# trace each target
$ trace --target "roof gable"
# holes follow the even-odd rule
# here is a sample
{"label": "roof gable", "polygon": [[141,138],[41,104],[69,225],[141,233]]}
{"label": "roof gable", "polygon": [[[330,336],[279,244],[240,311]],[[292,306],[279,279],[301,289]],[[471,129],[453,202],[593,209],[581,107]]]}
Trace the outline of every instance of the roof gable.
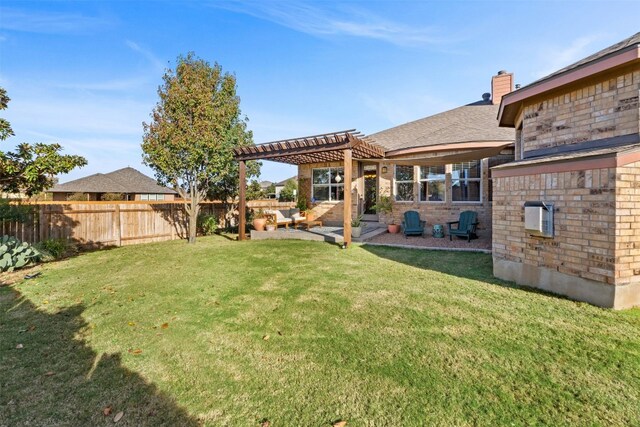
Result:
{"label": "roof gable", "polygon": [[48,191],[53,192],[65,192],[70,193],[74,192],[93,193],[126,193],[130,194],[134,193],[153,194],[175,194],[174,190],[158,185],[156,181],[133,168],[128,167],[105,174],[99,173],[64,183],[56,185]]}

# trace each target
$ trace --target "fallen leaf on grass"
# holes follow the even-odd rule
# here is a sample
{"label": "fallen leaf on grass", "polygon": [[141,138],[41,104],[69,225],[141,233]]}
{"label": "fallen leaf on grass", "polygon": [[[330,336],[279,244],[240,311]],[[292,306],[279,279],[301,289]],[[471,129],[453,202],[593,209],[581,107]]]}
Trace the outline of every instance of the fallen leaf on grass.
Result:
{"label": "fallen leaf on grass", "polygon": [[263,427],[270,427],[271,424],[269,420],[267,419],[263,419],[262,421],[261,419],[260,426]]}
{"label": "fallen leaf on grass", "polygon": [[55,375],[55,372],[51,371],[46,372],[44,375],[47,376],[51,376]]}
{"label": "fallen leaf on grass", "polygon": [[36,326],[34,325],[30,325],[28,329],[29,332],[30,330],[30,332],[35,330],[36,328]]}
{"label": "fallen leaf on grass", "polygon": [[161,326],[162,329],[167,329],[169,326],[169,324],[167,323],[163,323]]}
{"label": "fallen leaf on grass", "polygon": [[112,409],[111,406],[108,406],[102,409],[104,410],[102,411],[104,416],[108,416],[112,413]]}
{"label": "fallen leaf on grass", "polygon": [[135,322],[128,322],[128,325],[131,326],[135,326]]}
{"label": "fallen leaf on grass", "polygon": [[342,427],[346,426],[347,422],[348,421],[341,420],[333,423],[333,427]]}
{"label": "fallen leaf on grass", "polygon": [[115,416],[113,420],[114,423],[117,423],[123,417],[124,413],[123,411],[119,411]]}
{"label": "fallen leaf on grass", "polygon": [[138,355],[142,353],[142,350],[140,349],[129,349],[128,352],[135,355]]}
{"label": "fallen leaf on grass", "polygon": [[281,336],[283,335],[281,331],[277,331],[278,335]]}
{"label": "fallen leaf on grass", "polygon": [[16,349],[22,349],[24,348],[23,344],[17,344],[16,347]]}
{"label": "fallen leaf on grass", "polygon": [[47,300],[43,301],[43,304],[49,304],[49,302],[50,301]]}
{"label": "fallen leaf on grass", "polygon": [[261,338],[266,341],[270,339],[270,336],[269,335],[265,335]]}

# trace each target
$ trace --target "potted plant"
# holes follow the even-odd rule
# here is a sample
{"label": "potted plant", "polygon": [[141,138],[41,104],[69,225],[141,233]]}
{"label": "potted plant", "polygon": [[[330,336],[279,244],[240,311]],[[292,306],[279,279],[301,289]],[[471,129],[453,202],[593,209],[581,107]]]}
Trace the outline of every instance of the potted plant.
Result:
{"label": "potted plant", "polygon": [[253,226],[256,231],[264,231],[267,220],[266,216],[263,210],[259,209],[256,213],[255,211],[253,222],[252,221]]}
{"label": "potted plant", "polygon": [[358,238],[361,236],[362,230],[366,225],[366,224],[362,222],[362,215],[357,215],[351,222],[352,229],[351,232],[351,236],[354,238]]}
{"label": "potted plant", "polygon": [[266,231],[275,231],[277,226],[276,222],[275,217],[274,215],[268,215],[266,219]]}
{"label": "potted plant", "polygon": [[315,214],[312,209],[306,209],[304,212],[305,217],[307,221],[313,221],[315,218]]}
{"label": "potted plant", "polygon": [[378,202],[374,207],[376,212],[385,214],[390,220],[390,223],[388,223],[388,233],[398,233],[400,230],[400,225],[393,222],[393,215],[392,217],[393,209],[393,202],[390,196],[381,196]]}

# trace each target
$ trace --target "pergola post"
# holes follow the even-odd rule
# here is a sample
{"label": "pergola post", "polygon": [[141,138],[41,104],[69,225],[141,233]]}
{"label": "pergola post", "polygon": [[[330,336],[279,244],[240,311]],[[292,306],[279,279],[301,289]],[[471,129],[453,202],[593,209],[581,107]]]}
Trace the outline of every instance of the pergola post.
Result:
{"label": "pergola post", "polygon": [[238,207],[239,215],[239,228],[238,230],[239,234],[238,239],[242,241],[242,240],[246,240],[245,230],[246,226],[246,164],[244,160],[239,161],[239,209]]}
{"label": "pergola post", "polygon": [[343,240],[345,249],[351,244],[351,224],[352,186],[352,149],[343,149],[344,159],[343,163],[344,173],[344,190],[343,201],[344,205],[343,220]]}

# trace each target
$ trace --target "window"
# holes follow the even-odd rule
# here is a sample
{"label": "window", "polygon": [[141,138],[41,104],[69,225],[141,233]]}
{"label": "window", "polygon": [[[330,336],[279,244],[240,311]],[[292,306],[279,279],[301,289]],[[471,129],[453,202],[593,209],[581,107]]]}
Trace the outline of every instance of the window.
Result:
{"label": "window", "polygon": [[394,192],[396,201],[413,201],[414,168],[413,166],[407,166],[395,165],[395,190]]}
{"label": "window", "polygon": [[420,201],[441,202],[445,201],[445,165],[439,166],[420,166]]}
{"label": "window", "polygon": [[452,165],[452,202],[481,202],[481,160],[458,163]]}
{"label": "window", "polygon": [[140,194],[140,200],[143,201],[159,201],[164,200],[164,194]]}
{"label": "window", "polygon": [[338,201],[343,200],[344,184],[344,168],[321,168],[321,169],[312,169],[312,199],[316,201]]}

